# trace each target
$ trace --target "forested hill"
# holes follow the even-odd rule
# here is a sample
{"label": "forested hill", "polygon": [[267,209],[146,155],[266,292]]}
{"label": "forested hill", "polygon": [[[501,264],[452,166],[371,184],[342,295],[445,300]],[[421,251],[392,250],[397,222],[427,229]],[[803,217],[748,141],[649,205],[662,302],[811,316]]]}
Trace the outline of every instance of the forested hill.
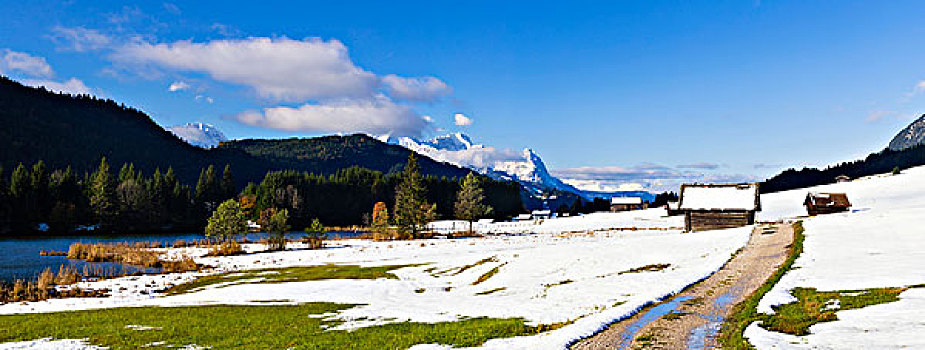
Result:
{"label": "forested hill", "polygon": [[[223,142],[217,150],[241,151],[266,162],[271,163],[274,167],[288,169],[309,169],[319,173],[329,174],[341,169],[356,166],[378,171],[388,174],[400,171],[412,151],[397,145],[390,145],[363,134],[357,134],[346,136],[329,136],[307,139],[294,138],[290,139],[274,140],[249,139]],[[423,173],[440,177],[463,177],[471,171],[445,163],[435,161],[425,156],[420,156],[418,163]]]}
{"label": "forested hill", "polygon": [[925,164],[925,145],[919,145],[899,151],[892,150],[888,148],[876,153],[869,154],[865,159],[842,163],[822,169],[810,168],[805,168],[801,170],[789,169],[763,182],[760,187],[762,193],[767,193],[807,187],[835,182],[835,178],[840,175],[844,175],[854,178],[891,172],[894,168],[904,169]]}
{"label": "forested hill", "polygon": [[[112,101],[86,96],[74,96],[50,92],[40,88],[28,87],[4,77],[0,77],[0,165],[9,171],[21,163],[30,165],[42,159],[50,168],[64,168],[71,165],[77,173],[93,171],[103,156],[107,157],[110,163],[117,167],[124,163],[134,163],[135,168],[149,174],[156,168],[173,167],[179,179],[185,184],[194,184],[202,169],[210,165],[221,167],[229,163],[232,167],[239,187],[248,182],[259,182],[269,170],[296,170],[328,175],[351,166],[358,166],[384,172],[400,168],[406,161],[410,151],[398,146],[388,145],[363,135],[325,137],[310,139],[269,140],[251,140],[231,142],[215,149],[207,150],[191,146],[159,126],[145,113]],[[469,171],[446,163],[439,163],[425,157],[420,157],[422,172],[427,175],[454,177],[464,175]]]}

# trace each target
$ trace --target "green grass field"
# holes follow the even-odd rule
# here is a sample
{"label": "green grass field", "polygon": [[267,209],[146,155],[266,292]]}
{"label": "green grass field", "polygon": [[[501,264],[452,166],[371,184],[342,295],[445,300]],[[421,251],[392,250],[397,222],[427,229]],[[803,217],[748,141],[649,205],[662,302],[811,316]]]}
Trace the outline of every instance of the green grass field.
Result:
{"label": "green grass field", "polygon": [[861,308],[868,306],[898,301],[899,294],[906,290],[920,286],[884,288],[876,288],[861,290],[829,291],[818,291],[813,288],[795,288],[791,293],[799,301],[773,307],[775,314],[771,315],[761,315],[762,327],[773,331],[797,335],[804,335],[809,334],[809,327],[817,323],[837,320],[836,313],[837,311]]}
{"label": "green grass field", "polygon": [[354,265],[339,265],[330,264],[326,265],[300,266],[293,267],[261,269],[230,272],[215,275],[205,276],[189,282],[172,287],[166,291],[166,294],[171,295],[197,291],[208,286],[223,283],[228,285],[252,283],[270,283],[293,282],[334,279],[366,279],[389,278],[394,279],[398,277],[388,271],[413,265],[392,265],[365,267]]}
{"label": "green grass field", "polygon": [[[184,346],[192,344],[220,349],[240,348],[247,349],[405,349],[416,344],[435,343],[456,346],[477,346],[489,339],[535,334],[546,328],[527,326],[523,319],[502,319],[474,318],[433,324],[406,322],[361,328],[350,331],[325,330],[338,323],[323,320],[321,315],[355,307],[351,305],[327,303],[310,303],[297,305],[216,306],[123,308],[38,314],[0,316],[0,343],[50,337],[58,339],[88,339],[89,343],[118,349],[161,348]],[[150,330],[137,330],[125,327],[129,325],[155,327]]]}

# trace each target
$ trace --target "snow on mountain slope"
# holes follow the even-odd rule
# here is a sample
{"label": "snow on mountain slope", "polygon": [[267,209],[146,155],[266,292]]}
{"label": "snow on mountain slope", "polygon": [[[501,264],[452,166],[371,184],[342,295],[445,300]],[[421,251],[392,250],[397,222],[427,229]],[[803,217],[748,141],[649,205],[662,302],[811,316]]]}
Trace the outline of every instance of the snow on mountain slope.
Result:
{"label": "snow on mountain slope", "polygon": [[196,123],[188,123],[184,125],[179,125],[166,128],[170,132],[192,145],[203,148],[212,148],[218,146],[219,143],[228,140],[223,133],[210,124],[198,122]]}
{"label": "snow on mountain slope", "polygon": [[889,144],[889,149],[897,151],[916,146],[925,142],[925,115],[922,116],[902,130],[893,138]]}
{"label": "snow on mountain slope", "polygon": [[472,169],[496,179],[516,181],[532,191],[536,195],[544,193],[551,189],[575,193],[582,193],[578,189],[563,182],[550,174],[541,158],[532,150],[528,148],[519,153],[511,150],[503,150],[474,143],[469,136],[461,133],[454,133],[427,140],[420,140],[408,137],[395,138],[388,135],[381,136],[377,138],[385,143],[397,144],[433,159]]}

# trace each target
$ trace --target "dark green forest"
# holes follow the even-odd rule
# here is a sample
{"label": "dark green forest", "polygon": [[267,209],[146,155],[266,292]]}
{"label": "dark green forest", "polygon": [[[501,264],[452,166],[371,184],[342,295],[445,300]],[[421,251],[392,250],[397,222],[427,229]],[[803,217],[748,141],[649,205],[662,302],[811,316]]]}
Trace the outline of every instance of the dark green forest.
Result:
{"label": "dark green forest", "polygon": [[899,151],[894,151],[887,148],[879,152],[873,153],[863,159],[842,163],[822,169],[812,168],[805,168],[798,170],[791,168],[763,182],[760,187],[761,193],[770,193],[831,183],[835,182],[835,178],[840,175],[844,175],[854,178],[892,172],[893,168],[904,169],[925,164],[925,145],[919,145]]}
{"label": "dark green forest", "polygon": [[[97,232],[195,232],[201,230],[207,216],[216,203],[245,194],[255,195],[260,210],[269,203],[280,208],[290,208],[294,228],[316,217],[326,225],[361,225],[377,200],[392,203],[397,177],[412,152],[403,147],[384,143],[365,135],[333,136],[305,139],[231,141],[209,150],[193,147],[162,128],[143,112],[108,99],[52,93],[42,88],[28,87],[0,76],[0,180],[0,233],[21,235],[36,233],[39,223],[47,223],[51,232],[70,232],[82,225],[100,224]],[[419,156],[418,163],[427,183],[429,199],[443,218],[450,218],[459,180],[472,171]],[[486,193],[497,217],[515,215],[523,210],[520,185],[483,178]],[[108,175],[99,175],[103,158],[106,162]]]}
{"label": "dark green forest", "polygon": [[[185,183],[194,183],[202,169],[214,164],[230,165],[235,169],[237,186],[242,187],[249,182],[259,182],[269,171],[292,170],[328,175],[354,165],[386,173],[400,171],[411,151],[401,146],[386,144],[366,135],[332,136],[306,139],[230,141],[214,149],[202,149],[188,144],[159,126],[145,113],[107,99],[100,99],[87,95],[74,96],[49,92],[42,88],[28,87],[4,77],[0,77],[0,143],[0,165],[9,170],[20,164],[33,164],[42,159],[48,167],[64,169],[70,165],[76,173],[93,172],[103,156],[112,164],[133,163],[136,169],[149,174],[158,168],[162,170],[173,167],[176,178]],[[471,171],[446,163],[438,162],[422,156],[418,162],[424,175],[462,177]]]}
{"label": "dark green forest", "polygon": [[[236,199],[246,207],[248,217],[256,221],[263,210],[268,208],[287,209],[290,215],[289,224],[295,228],[305,227],[316,217],[327,226],[369,225],[368,219],[375,203],[381,201],[393,206],[400,173],[388,174],[354,166],[327,176],[290,170],[269,172],[260,183],[250,183],[240,192],[235,185],[235,176],[230,165],[221,169],[211,166],[201,170],[195,186],[186,185],[177,179],[173,167],[162,172],[159,168],[149,174],[138,171],[132,163],[122,165],[117,172],[104,158],[94,171],[77,174],[72,168],[50,169],[41,160],[30,167],[20,164],[11,172],[0,171],[0,235],[16,236],[47,233],[72,233],[82,227],[95,226],[95,233],[200,232],[208,216],[223,200]],[[495,216],[500,218],[517,214],[523,210],[519,195],[520,188],[517,184],[484,178],[480,181]],[[424,180],[428,202],[437,204],[438,218],[453,218],[453,204],[462,179],[428,176]]]}

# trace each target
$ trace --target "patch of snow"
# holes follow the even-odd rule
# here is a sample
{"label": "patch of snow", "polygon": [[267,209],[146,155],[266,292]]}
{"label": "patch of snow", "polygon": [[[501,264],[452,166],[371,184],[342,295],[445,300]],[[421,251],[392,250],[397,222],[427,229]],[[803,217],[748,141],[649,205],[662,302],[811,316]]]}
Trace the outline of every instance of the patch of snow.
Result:
{"label": "patch of snow", "polygon": [[35,340],[14,342],[0,343],[0,350],[16,350],[20,349],[41,350],[62,350],[66,349],[71,350],[93,350],[110,349],[107,347],[101,347],[92,345],[87,342],[87,339],[60,339],[44,338]]}
{"label": "patch of snow", "polygon": [[169,131],[191,145],[203,148],[212,148],[218,146],[220,142],[223,142],[228,140],[222,132],[210,124],[198,122],[196,123],[188,123],[184,125],[179,125],[166,128]]}
{"label": "patch of snow", "polygon": [[[426,322],[456,321],[468,317],[523,317],[531,325],[573,322],[566,326],[540,335],[490,340],[484,348],[560,349],[576,340],[593,334],[615,320],[628,316],[646,305],[675,293],[716,271],[748,240],[751,227],[686,234],[670,227],[680,224],[675,217],[664,217],[664,210],[642,210],[636,212],[604,213],[535,222],[521,228],[539,233],[495,236],[467,239],[378,242],[360,239],[331,241],[329,250],[301,250],[302,244],[293,244],[292,250],[225,257],[204,257],[205,249],[192,247],[161,250],[168,256],[194,255],[196,262],[218,267],[217,271],[326,264],[357,264],[363,266],[406,264],[424,264],[393,270],[398,279],[352,280],[329,280],[264,284],[238,284],[172,296],[164,296],[156,293],[82,299],[61,299],[38,302],[0,305],[0,314],[59,311],[129,306],[171,306],[223,304],[254,305],[255,294],[262,300],[286,300],[286,304],[313,302],[330,302],[360,305],[325,317],[344,321],[336,329],[350,329],[403,321]],[[161,278],[174,278],[173,284],[193,279],[196,273],[161,276],[128,277],[89,283],[86,287],[125,285],[143,279],[149,285]],[[619,272],[648,265],[669,263],[673,268],[655,272],[623,274]],[[614,227],[651,227],[647,230],[605,231]],[[480,284],[474,282],[496,267],[498,272]],[[457,272],[461,267],[494,257],[491,261]],[[249,244],[244,247],[251,251],[262,249],[261,245]],[[499,288],[505,289],[486,295],[478,293]],[[490,225],[485,230],[503,230]]]}
{"label": "patch of snow", "polygon": [[680,209],[701,210],[726,209],[733,210],[757,210],[756,197],[758,193],[758,185],[753,185],[705,186],[692,185],[682,186],[680,197]]}
{"label": "patch of snow", "polygon": [[[825,291],[854,290],[882,287],[900,287],[925,283],[925,270],[921,267],[925,259],[925,227],[922,223],[925,211],[925,167],[916,167],[895,176],[874,176],[857,180],[771,194],[762,196],[763,211],[758,214],[762,221],[807,215],[802,204],[807,192],[845,192],[856,208],[850,212],[804,218],[805,236],[804,251],[794,265],[759,303],[758,312],[773,313],[772,306],[796,301],[789,292],[796,287],[810,287]],[[767,331],[755,325],[749,326],[746,336],[759,348],[874,348],[881,349],[904,348],[925,348],[925,323],[920,322],[925,312],[925,290],[917,288],[901,293],[899,301],[837,312],[838,321],[820,323],[810,328],[811,335],[799,337]]]}

